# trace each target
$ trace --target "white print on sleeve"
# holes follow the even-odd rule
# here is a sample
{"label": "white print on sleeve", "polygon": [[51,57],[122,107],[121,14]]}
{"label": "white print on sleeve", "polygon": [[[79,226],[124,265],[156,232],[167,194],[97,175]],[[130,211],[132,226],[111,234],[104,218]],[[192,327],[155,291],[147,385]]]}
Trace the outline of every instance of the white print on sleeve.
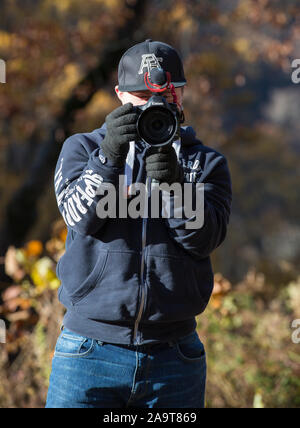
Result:
{"label": "white print on sleeve", "polygon": [[[58,191],[63,178],[61,173],[62,161],[56,176],[55,188],[58,206],[60,207],[63,217],[67,225],[72,226],[82,220],[83,216],[88,213],[88,209],[92,204],[96,195],[96,190],[103,181],[103,177],[92,170],[87,170],[77,181],[77,183],[74,187],[70,188],[70,184],[60,192]],[[68,178],[65,182],[69,183]]]}
{"label": "white print on sleeve", "polygon": [[58,170],[55,175],[54,180],[55,178],[55,192],[57,193],[58,190],[61,185],[63,178],[62,173],[63,159],[62,157],[60,164],[60,166]]}

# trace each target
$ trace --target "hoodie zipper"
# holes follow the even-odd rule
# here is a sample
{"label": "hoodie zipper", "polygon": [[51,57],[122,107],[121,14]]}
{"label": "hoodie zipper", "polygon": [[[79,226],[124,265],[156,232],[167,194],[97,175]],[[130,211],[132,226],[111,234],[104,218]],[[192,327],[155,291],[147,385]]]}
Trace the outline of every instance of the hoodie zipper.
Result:
{"label": "hoodie zipper", "polygon": [[[144,279],[145,256],[146,240],[146,235],[147,223],[148,215],[145,219],[143,216],[142,225],[142,247],[141,266],[140,273],[141,291],[142,289],[140,304],[138,314],[134,326],[133,342],[137,345],[141,342],[137,340],[138,328],[140,323],[144,308],[145,304],[145,295],[146,285]],[[147,204],[144,205],[149,209],[149,198],[151,194],[152,188],[152,182],[154,182],[157,180],[152,180],[148,177],[146,178],[147,200]],[[180,152],[181,139],[179,139],[179,150]],[[178,153],[176,148],[177,157],[179,152]]]}
{"label": "hoodie zipper", "polygon": [[[148,218],[147,217],[143,217],[142,222],[142,248],[140,276],[141,288],[142,291],[140,304],[138,314],[135,322],[134,331],[134,335],[133,337],[134,343],[138,344],[139,342],[137,339],[138,327],[141,319],[145,304],[145,283],[144,278],[145,256],[146,240],[146,236],[147,222]],[[147,195],[147,201],[145,205],[146,209],[148,208],[148,198],[150,194],[150,192],[151,180],[147,177],[146,181]]]}

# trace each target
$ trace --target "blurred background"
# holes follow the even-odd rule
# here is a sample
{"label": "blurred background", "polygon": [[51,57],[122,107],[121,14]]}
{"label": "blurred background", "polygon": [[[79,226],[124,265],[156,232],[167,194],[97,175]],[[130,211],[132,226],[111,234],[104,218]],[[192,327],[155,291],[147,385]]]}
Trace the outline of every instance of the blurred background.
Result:
{"label": "blurred background", "polygon": [[194,126],[200,141],[226,155],[231,172],[233,188],[232,214],[226,240],[212,255],[215,278],[214,292],[207,310],[197,318],[199,335],[206,347],[208,362],[206,407],[300,407],[300,344],[293,339],[292,321],[300,318],[300,165],[300,84],[292,82],[292,61],[300,57],[300,3],[294,0],[150,0],[2,0],[1,4],[0,27],[0,58],[6,62],[6,83],[0,84],[0,316],[6,326],[6,344],[0,343],[0,407],[44,407],[53,352],[64,310],[57,300],[57,289],[60,284],[55,273],[56,264],[64,251],[66,229],[56,205],[53,182],[54,169],[62,144],[68,136],[78,132],[89,132],[101,126],[107,114],[119,105],[113,89],[117,81],[117,66],[122,53],[132,45],[150,38],[171,44],[181,53],[188,82],[184,101],[186,124]]}

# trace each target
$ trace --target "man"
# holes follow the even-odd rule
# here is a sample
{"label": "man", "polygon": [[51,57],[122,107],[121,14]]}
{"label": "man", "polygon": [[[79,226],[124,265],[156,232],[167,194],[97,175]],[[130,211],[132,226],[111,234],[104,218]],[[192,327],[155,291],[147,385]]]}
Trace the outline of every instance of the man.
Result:
{"label": "man", "polygon": [[[153,93],[163,95],[168,102],[177,105],[178,117],[182,117],[182,96],[186,81],[181,60],[175,49],[164,43],[147,40],[126,51],[119,64],[117,95],[123,104],[108,115],[104,126],[89,133],[74,134],[65,141],[57,163],[55,174],[55,189],[59,209],[68,227],[66,249],[57,266],[57,274],[61,281],[59,299],[67,309],[55,350],[46,407],[93,407],[204,408],[206,372],[206,357],[204,347],[197,334],[195,316],[204,311],[212,291],[214,279],[209,254],[221,244],[225,237],[231,208],[231,182],[226,157],[197,140],[191,127],[180,127],[171,144],[155,149],[140,138],[136,126],[138,115],[136,106],[145,104]],[[192,185],[192,199],[197,197],[196,185],[204,182],[203,224],[199,227],[190,227],[196,216],[161,216],[157,218],[139,216],[101,216],[101,204],[107,195],[101,189],[115,188],[118,195],[125,190],[127,201],[133,200],[128,184],[145,183],[151,181],[158,183]],[[168,78],[165,82],[153,78],[162,71]],[[119,180],[120,176],[128,177],[124,187]],[[175,195],[170,193],[170,201],[173,208]],[[114,205],[121,205],[118,197]]]}

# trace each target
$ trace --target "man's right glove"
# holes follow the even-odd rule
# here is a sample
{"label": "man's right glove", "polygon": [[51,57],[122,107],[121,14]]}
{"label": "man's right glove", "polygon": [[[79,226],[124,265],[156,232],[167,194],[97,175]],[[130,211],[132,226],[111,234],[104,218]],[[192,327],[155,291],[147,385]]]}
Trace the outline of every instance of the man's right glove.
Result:
{"label": "man's right glove", "polygon": [[113,110],[106,118],[107,132],[101,144],[102,150],[107,157],[115,166],[120,167],[124,166],[129,148],[129,141],[137,141],[138,137],[137,135],[136,124],[138,116],[133,107],[133,103],[127,103]]}

